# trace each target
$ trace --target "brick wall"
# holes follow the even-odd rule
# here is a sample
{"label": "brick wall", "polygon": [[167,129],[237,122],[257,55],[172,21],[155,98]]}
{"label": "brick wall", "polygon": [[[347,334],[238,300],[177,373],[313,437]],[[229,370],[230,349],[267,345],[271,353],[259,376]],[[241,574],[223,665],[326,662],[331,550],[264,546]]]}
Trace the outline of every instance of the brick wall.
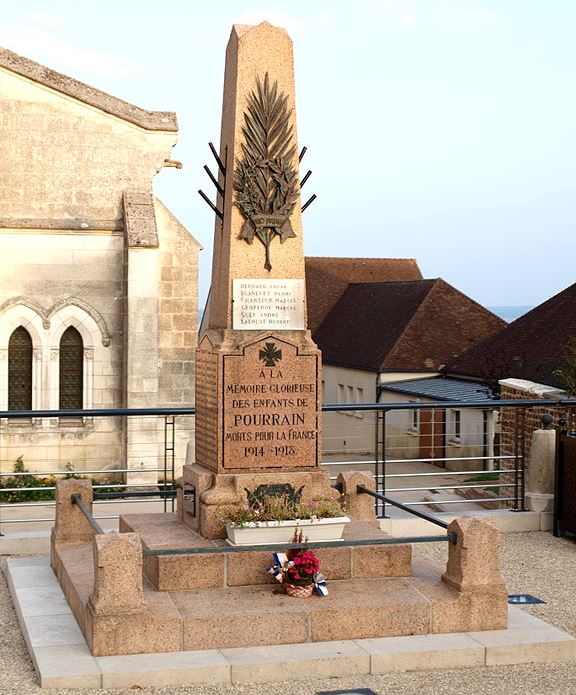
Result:
{"label": "brick wall", "polygon": [[[549,386],[527,381],[515,379],[500,380],[501,400],[535,400],[562,399],[567,397],[565,391]],[[551,413],[556,424],[561,419],[568,419],[570,415],[567,408],[546,406],[536,406],[531,408],[526,408],[525,412],[524,427],[526,467],[529,465],[532,440],[532,434],[534,430],[542,428],[541,416],[545,413]],[[501,433],[500,437],[501,449],[501,455],[513,455],[515,450],[517,408],[502,408],[501,417]],[[522,422],[521,413],[517,412],[521,422]]]}

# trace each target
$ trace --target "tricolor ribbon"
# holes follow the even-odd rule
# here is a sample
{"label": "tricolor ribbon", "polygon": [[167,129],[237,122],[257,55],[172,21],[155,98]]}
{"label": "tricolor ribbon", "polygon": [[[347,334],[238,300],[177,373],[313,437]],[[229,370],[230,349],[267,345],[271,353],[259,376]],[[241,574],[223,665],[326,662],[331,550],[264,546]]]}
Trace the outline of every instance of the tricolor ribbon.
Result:
{"label": "tricolor ribbon", "polygon": [[328,595],[326,576],[320,573],[316,573],[314,576],[314,590],[319,596],[324,597]]}
{"label": "tricolor ribbon", "polygon": [[274,564],[269,568],[267,569],[267,573],[273,574],[276,580],[281,583],[284,581],[283,571],[285,567],[288,563],[288,559],[287,554],[278,552],[274,552],[273,555],[273,560]]}

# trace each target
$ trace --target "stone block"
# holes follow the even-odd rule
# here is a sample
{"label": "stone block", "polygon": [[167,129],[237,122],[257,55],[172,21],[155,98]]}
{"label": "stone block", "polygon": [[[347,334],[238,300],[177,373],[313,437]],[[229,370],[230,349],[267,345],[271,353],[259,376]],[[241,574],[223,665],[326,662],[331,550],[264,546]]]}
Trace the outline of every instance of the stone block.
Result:
{"label": "stone block", "polygon": [[224,572],[225,558],[223,554],[206,554],[202,555],[149,556],[146,558],[155,568],[150,575],[148,568],[146,573],[158,591],[173,591],[193,589],[224,587]]}
{"label": "stone block", "polygon": [[268,681],[305,680],[350,676],[370,673],[370,657],[363,647],[353,642],[333,641],[335,642],[318,642],[313,645],[307,644],[293,644],[278,646],[226,649],[222,650],[222,654],[231,665],[231,682],[249,683],[270,682]]}
{"label": "stone block", "polygon": [[412,545],[403,545],[357,546],[352,548],[352,558],[354,578],[363,579],[390,577],[411,576]]}
{"label": "stone block", "polygon": [[217,650],[204,650],[170,653],[99,657],[98,662],[102,675],[102,688],[133,688],[138,685],[143,688],[193,685],[202,683],[206,685],[229,682],[231,667],[226,658]]}
{"label": "stone block", "polygon": [[27,622],[28,641],[32,648],[40,647],[64,645],[85,645],[86,641],[76,621],[70,611],[65,611],[67,612],[55,615],[46,615],[30,616]]}
{"label": "stone block", "polygon": [[89,603],[86,615],[86,638],[94,656],[107,656],[114,655],[178,651],[182,650],[182,621],[167,594],[159,594],[155,598],[155,604],[150,610],[136,614],[127,613],[112,615],[95,615]]}
{"label": "stone block", "polygon": [[[280,589],[275,593],[270,587],[236,587],[231,589],[205,590],[190,592],[173,592],[171,595],[175,605],[184,620],[184,649],[189,650],[306,642],[309,638],[309,609],[307,603],[284,595]],[[214,605],[218,605],[218,612],[214,610]]]}
{"label": "stone block", "polygon": [[267,568],[272,564],[272,556],[269,551],[253,552],[231,553],[227,555],[227,582],[228,586],[254,585],[263,584],[273,584],[277,582],[274,577],[266,572]]}
{"label": "stone block", "polygon": [[364,493],[359,494],[356,489],[360,484],[370,490],[375,490],[375,482],[372,473],[357,471],[341,472],[336,482],[341,485],[343,498],[348,515],[356,519],[364,521],[376,526],[378,525],[375,509],[373,497]]}
{"label": "stone block", "polygon": [[96,535],[94,530],[78,506],[72,503],[71,498],[72,494],[78,494],[89,511],[92,512],[92,483],[87,480],[69,479],[57,481],[55,494],[56,508],[55,524],[52,530],[52,542],[67,541],[91,540]]}
{"label": "stone block", "polygon": [[462,517],[451,522],[448,528],[448,533],[455,533],[457,538],[456,544],[449,543],[449,556],[446,570],[442,576],[442,580],[459,591],[492,590],[506,591],[505,583],[500,571],[500,532],[493,526],[487,522],[474,517]]}
{"label": "stone block", "polygon": [[93,688],[97,689],[101,687],[101,676],[96,659],[92,656],[86,644],[80,645],[69,645],[38,646],[34,651],[34,657],[35,665],[39,675],[40,684],[42,688]]}
{"label": "stone block", "polygon": [[359,639],[376,637],[428,633],[430,628],[430,602],[403,580],[391,578],[381,582],[359,580],[330,584],[328,597],[308,602],[311,613],[311,641],[321,641],[336,639]]}
{"label": "stone block", "polygon": [[454,635],[445,635],[420,635],[380,638],[360,641],[360,645],[371,655],[371,673],[378,673],[471,667],[484,665],[485,648],[469,636],[460,634]]}
{"label": "stone block", "polygon": [[536,630],[532,628],[524,629],[472,632],[468,635],[485,648],[486,652],[486,665],[499,665],[508,664],[570,661],[576,658],[576,639],[567,633],[551,626],[547,626],[543,629]]}
{"label": "stone block", "polygon": [[142,575],[142,543],[137,533],[121,533],[112,532],[105,535],[99,535],[94,538],[94,590],[89,600],[90,606],[94,615],[112,615],[126,613],[141,613],[146,607],[143,594]]}

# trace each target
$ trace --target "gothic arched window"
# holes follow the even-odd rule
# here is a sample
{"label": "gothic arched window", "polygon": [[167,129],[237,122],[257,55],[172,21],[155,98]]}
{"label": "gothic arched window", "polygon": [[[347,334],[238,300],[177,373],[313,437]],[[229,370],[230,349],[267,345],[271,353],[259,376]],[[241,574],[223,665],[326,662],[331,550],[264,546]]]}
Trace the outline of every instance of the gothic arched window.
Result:
{"label": "gothic arched window", "polygon": [[70,326],[64,332],[60,341],[59,358],[59,410],[83,409],[83,341],[81,335],[74,327]]}
{"label": "gothic arched window", "polygon": [[20,326],[14,330],[9,340],[8,353],[8,410],[32,410],[32,364],[33,346],[30,334],[24,327]]}

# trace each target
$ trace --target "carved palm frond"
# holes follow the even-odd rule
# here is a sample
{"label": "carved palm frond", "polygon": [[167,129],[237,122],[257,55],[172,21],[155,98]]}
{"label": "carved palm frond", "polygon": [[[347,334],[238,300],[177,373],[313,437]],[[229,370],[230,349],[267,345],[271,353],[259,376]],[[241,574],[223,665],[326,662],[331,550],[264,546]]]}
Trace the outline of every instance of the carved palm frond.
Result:
{"label": "carved palm frond", "polygon": [[[268,246],[275,235],[280,236],[281,242],[295,235],[288,220],[299,195],[298,171],[294,165],[296,150],[291,122],[292,111],[288,107],[288,97],[279,92],[277,82],[271,83],[267,72],[263,82],[257,78],[256,89],[248,95],[247,108],[244,114],[242,157],[237,159],[233,185],[236,192],[236,203],[246,220],[239,237],[252,244],[255,234],[266,247],[266,266],[269,270]],[[258,226],[253,219],[260,215],[274,215],[284,217],[282,224],[266,227]]]}

